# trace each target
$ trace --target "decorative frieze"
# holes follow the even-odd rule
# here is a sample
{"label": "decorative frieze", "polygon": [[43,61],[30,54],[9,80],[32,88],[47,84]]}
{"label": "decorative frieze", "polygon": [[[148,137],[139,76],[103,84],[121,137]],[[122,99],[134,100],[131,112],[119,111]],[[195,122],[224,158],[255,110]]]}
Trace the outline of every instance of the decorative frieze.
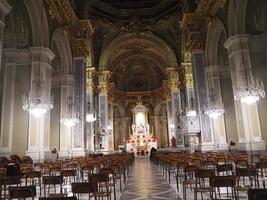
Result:
{"label": "decorative frieze", "polygon": [[51,16],[51,17],[56,18],[58,22],[62,25],[65,25],[74,23],[77,19],[76,15],[70,3],[70,1],[60,0],[51,0],[53,1],[49,1],[49,12]]}
{"label": "decorative frieze", "polygon": [[74,23],[70,28],[72,44],[73,49],[73,53],[74,57],[86,57],[90,55],[91,48],[90,46],[90,42],[91,36],[93,33],[94,32],[91,24],[89,20],[85,19],[83,20],[79,20]]}
{"label": "decorative frieze", "polygon": [[219,8],[223,8],[225,4],[226,0],[200,0],[198,6],[196,10],[197,13],[200,13],[204,15],[210,16],[214,16]]}
{"label": "decorative frieze", "polygon": [[109,71],[102,71],[99,73],[99,77],[98,81],[99,83],[98,87],[99,93],[103,95],[106,94],[106,95],[108,94],[109,84],[109,80],[111,75]]}
{"label": "decorative frieze", "polygon": [[171,91],[176,91],[178,90],[180,85],[178,73],[175,70],[175,68],[170,67],[166,69],[167,81],[168,87],[169,87]]}
{"label": "decorative frieze", "polygon": [[94,79],[95,69],[94,67],[90,67],[86,69],[86,92],[89,93],[93,93],[94,89]]}

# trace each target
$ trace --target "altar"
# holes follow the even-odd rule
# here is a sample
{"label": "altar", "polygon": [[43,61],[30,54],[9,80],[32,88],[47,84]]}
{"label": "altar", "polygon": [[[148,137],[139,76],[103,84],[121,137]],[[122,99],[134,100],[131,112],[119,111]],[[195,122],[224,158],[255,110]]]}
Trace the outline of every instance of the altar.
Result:
{"label": "altar", "polygon": [[157,148],[157,139],[153,132],[153,128],[151,129],[149,124],[148,121],[148,109],[140,102],[132,109],[133,117],[133,122],[131,127],[129,136],[126,140],[126,150],[129,151],[133,151],[138,155],[148,154],[150,152],[151,148]]}

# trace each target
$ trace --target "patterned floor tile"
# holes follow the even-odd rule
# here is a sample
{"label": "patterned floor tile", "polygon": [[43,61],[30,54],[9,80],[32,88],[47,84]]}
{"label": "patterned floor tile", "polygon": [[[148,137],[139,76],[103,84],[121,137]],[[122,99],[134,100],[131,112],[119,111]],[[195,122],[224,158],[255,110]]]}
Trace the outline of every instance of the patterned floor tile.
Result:
{"label": "patterned floor tile", "polygon": [[171,188],[164,178],[154,169],[148,158],[136,158],[132,171],[131,176],[128,180],[120,199],[123,200],[164,200],[181,199],[176,196],[176,195],[175,191]]}

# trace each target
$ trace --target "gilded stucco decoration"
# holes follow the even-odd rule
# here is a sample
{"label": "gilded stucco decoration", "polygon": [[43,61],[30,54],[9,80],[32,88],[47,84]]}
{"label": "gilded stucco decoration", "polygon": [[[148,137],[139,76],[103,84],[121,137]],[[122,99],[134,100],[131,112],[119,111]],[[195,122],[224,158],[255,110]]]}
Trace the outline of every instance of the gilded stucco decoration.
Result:
{"label": "gilded stucco decoration", "polygon": [[98,84],[99,82],[98,87],[99,93],[103,95],[107,95],[108,93],[109,87],[109,83],[111,74],[110,71],[101,71],[100,73],[99,71],[98,78]]}

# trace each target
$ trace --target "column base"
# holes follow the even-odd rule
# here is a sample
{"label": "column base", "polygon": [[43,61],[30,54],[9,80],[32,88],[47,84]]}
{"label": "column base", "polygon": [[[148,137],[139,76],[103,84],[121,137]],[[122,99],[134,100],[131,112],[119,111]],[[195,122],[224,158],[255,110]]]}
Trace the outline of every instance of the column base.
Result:
{"label": "column base", "polygon": [[4,147],[0,147],[0,156],[3,157],[7,157],[7,158],[11,155],[11,151],[10,148]]}
{"label": "column base", "polygon": [[229,150],[229,146],[228,143],[220,143],[222,144],[217,144],[217,150]]}
{"label": "column base", "polygon": [[215,149],[215,147],[213,143],[209,144],[210,143],[205,143],[203,144],[199,144],[199,146],[200,150],[205,151],[214,151]]}
{"label": "column base", "polygon": [[83,149],[75,149],[71,151],[72,158],[73,157],[85,156],[87,154],[87,150]]}
{"label": "column base", "polygon": [[59,153],[59,158],[69,158],[71,156],[71,152],[67,150],[60,150]]}
{"label": "column base", "polygon": [[238,145],[238,149],[242,151],[261,151],[266,149],[265,143],[264,141],[260,141],[258,142],[239,142]]}
{"label": "column base", "polygon": [[26,153],[26,155],[31,157],[34,161],[42,161],[51,159],[51,152],[48,150],[36,151],[38,150],[27,150]]}

